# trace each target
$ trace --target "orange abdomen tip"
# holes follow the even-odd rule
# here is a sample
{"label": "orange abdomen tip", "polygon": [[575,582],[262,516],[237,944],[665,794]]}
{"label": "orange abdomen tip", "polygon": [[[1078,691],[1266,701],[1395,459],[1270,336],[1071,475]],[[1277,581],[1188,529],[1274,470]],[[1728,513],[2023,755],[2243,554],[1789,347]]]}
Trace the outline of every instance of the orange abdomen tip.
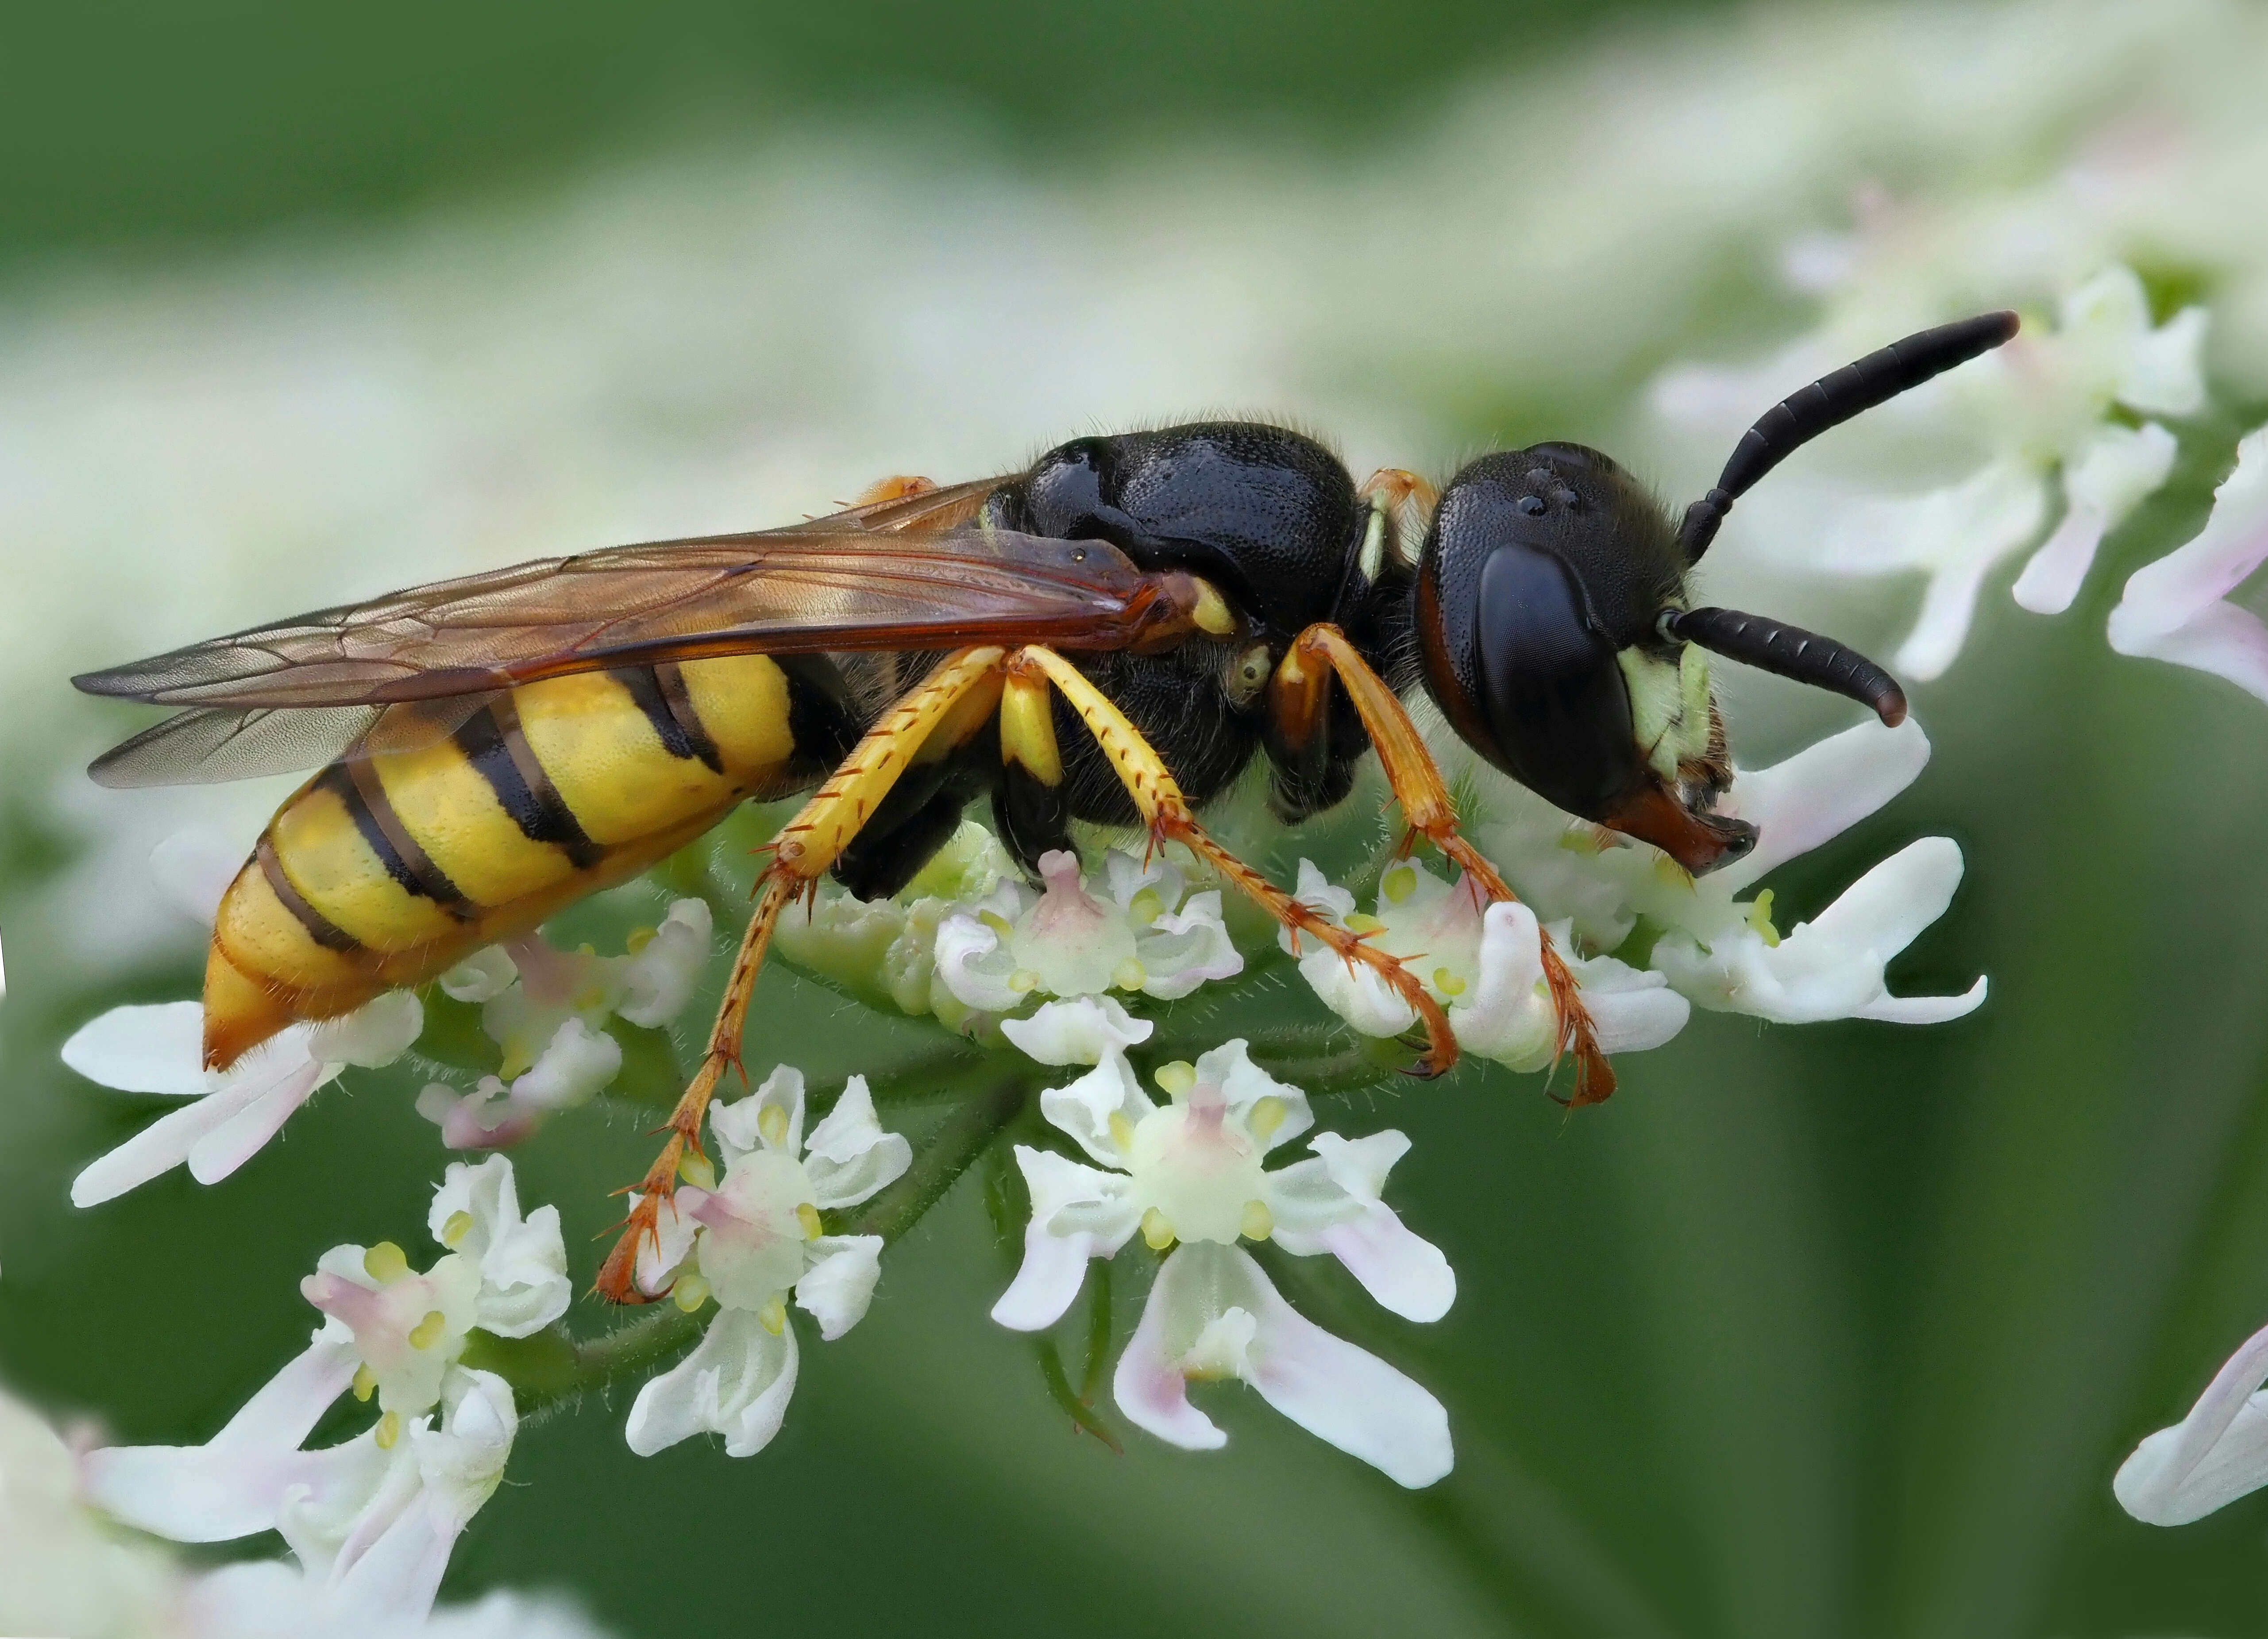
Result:
{"label": "orange abdomen tip", "polygon": [[225,1069],[250,1050],[298,1020],[289,1006],[269,989],[232,964],[217,942],[210,948],[204,988],[203,1062],[207,1069]]}

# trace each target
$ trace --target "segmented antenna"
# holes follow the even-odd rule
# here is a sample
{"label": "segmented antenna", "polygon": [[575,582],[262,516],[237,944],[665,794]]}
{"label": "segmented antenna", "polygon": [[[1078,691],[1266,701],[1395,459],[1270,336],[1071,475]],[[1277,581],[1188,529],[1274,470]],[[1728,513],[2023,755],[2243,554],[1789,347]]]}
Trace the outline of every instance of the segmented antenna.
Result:
{"label": "segmented antenna", "polygon": [[1835,371],[1792,395],[1763,415],[1743,437],[1724,468],[1716,487],[1686,510],[1678,536],[1689,564],[1698,561],[1714,538],[1732,503],[1796,448],[1824,431],[2009,340],[2019,329],[2018,315],[2006,311],[1983,314],[1911,334]]}
{"label": "segmented antenna", "polygon": [[1886,725],[1896,726],[1905,718],[1909,706],[1900,686],[1884,668],[1837,641],[1777,621],[1725,608],[1665,611],[1659,624],[1662,635],[1673,641],[1690,642],[1712,652],[1794,680],[1842,695],[1873,709]]}

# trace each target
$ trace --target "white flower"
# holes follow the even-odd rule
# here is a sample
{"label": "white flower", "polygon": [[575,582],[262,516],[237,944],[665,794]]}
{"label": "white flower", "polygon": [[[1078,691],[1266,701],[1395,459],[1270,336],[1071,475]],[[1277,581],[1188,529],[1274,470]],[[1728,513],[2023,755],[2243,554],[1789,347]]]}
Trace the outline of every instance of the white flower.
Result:
{"label": "white flower", "polygon": [[453,1148],[497,1148],[518,1142],[553,1113],[586,1104],[613,1082],[623,1064],[622,1047],[604,1028],[610,1015],[646,1029],[668,1024],[688,1005],[711,957],[714,917],[704,900],[688,898],[674,900],[659,927],[632,933],[629,953],[618,959],[555,949],[535,935],[479,952],[439,976],[439,985],[453,999],[482,1004],[483,1030],[503,1050],[499,1074],[483,1077],[469,1093],[438,1082],[425,1087],[416,1108],[442,1128],[443,1142]]}
{"label": "white flower", "polygon": [[2122,654],[2155,658],[2219,675],[2263,700],[2268,700],[2268,629],[2258,615],[2228,599],[2268,556],[2268,426],[2241,439],[2234,472],[2215,491],[2214,505],[2205,526],[2190,542],[2132,574],[2109,620],[2110,646]]}
{"label": "white flower", "polygon": [[[2056,330],[2031,325],[2005,347],[1865,416],[1798,469],[1775,475],[1737,508],[1727,536],[1788,567],[1860,577],[1920,570],[1929,577],[1918,623],[1895,657],[1896,670],[1923,680],[1942,674],[1962,647],[1983,584],[2000,562],[2036,540],[2049,512],[2051,475],[2060,473],[2064,511],[2058,527],[2036,549],[2013,589],[2019,605],[2039,613],[2060,612],[2073,600],[2102,538],[2165,481],[2176,452],[2175,437],[2155,420],[2131,428],[2112,415],[2194,415],[2206,401],[2200,357],[2208,315],[2193,306],[2154,327],[2142,283],[2128,267],[2112,265],[2063,290]],[[1859,328],[1881,324],[1879,292],[1853,287],[1829,323],[1757,371],[1680,369],[1657,382],[1653,401],[1657,411],[1727,438],[1787,392],[1856,356]],[[1898,446],[1924,427],[1940,439],[1955,428],[1970,460],[1958,478],[1918,493],[1893,495],[1859,472],[1889,473],[1904,463]],[[1841,463],[1841,475],[1822,479],[1826,460]]]}
{"label": "white flower", "polygon": [[1104,855],[1107,898],[1090,893],[1081,880],[1076,856],[1059,850],[1041,856],[1043,891],[1035,895],[1019,882],[1003,882],[991,905],[956,911],[939,926],[936,942],[937,970],[942,983],[968,1008],[992,1013],[1010,1013],[1035,995],[1064,997],[1126,990],[1168,1001],[1187,996],[1205,981],[1234,976],[1244,965],[1223,923],[1219,890],[1187,894],[1181,870],[1161,854],[1145,864],[1131,853],[1114,849]]}
{"label": "white flower", "polygon": [[1409,1487],[1431,1485],[1453,1465],[1446,1414],[1431,1393],[1383,1362],[1311,1325],[1291,1310],[1238,1240],[1270,1238],[1297,1256],[1329,1253],[1389,1312],[1417,1321],[1438,1319],[1454,1300],[1455,1279],[1440,1252],[1407,1229],[1380,1197],[1388,1171],[1410,1146],[1391,1129],[1354,1140],[1319,1134],[1309,1158],[1270,1172],[1264,1158],[1314,1124],[1306,1095],[1253,1066],[1240,1040],[1185,1063],[1160,1070],[1171,1102],[1153,1104],[1115,1047],[1086,1077],[1042,1095],[1042,1112],[1108,1172],[1020,1144],[1015,1152],[1033,1201],[1021,1268],[991,1312],[997,1322],[1026,1332],[1053,1325],[1078,1294],[1089,1258],[1114,1256],[1138,1230],[1153,1250],[1171,1248],[1113,1381],[1119,1408],[1139,1427],[1189,1450],[1219,1447],[1226,1437],[1186,1399],[1186,1380],[1232,1376],[1252,1385],[1285,1416]]}
{"label": "white flower", "polygon": [[[1310,862],[1300,861],[1296,896],[1337,926],[1371,934],[1373,947],[1399,958],[1445,1009],[1459,1045],[1465,1051],[1527,1071],[1549,1064],[1558,1043],[1557,1015],[1543,978],[1540,932],[1535,914],[1521,903],[1486,903],[1469,878],[1449,883],[1413,861],[1397,861],[1382,873],[1374,915],[1355,913],[1352,894],[1329,883]],[[1620,1053],[1660,1047],[1684,1027],[1690,1008],[1660,974],[1641,972],[1607,956],[1586,960],[1569,954],[1570,928],[1564,922],[1550,930],[1578,982],[1605,1052]],[[1415,1025],[1417,1013],[1373,969],[1347,962],[1315,939],[1299,940],[1287,930],[1278,935],[1285,950],[1299,953],[1300,973],[1328,1006],[1365,1035],[1397,1036]]]}
{"label": "white flower", "polygon": [[641,1247],[637,1278],[648,1293],[671,1292],[682,1307],[696,1311],[713,1297],[720,1309],[700,1343],[682,1362],[641,1388],[625,1430],[630,1449],[647,1456],[701,1431],[722,1433],[730,1456],[750,1456],[768,1444],[780,1427],[798,1376],[798,1349],[785,1307],[790,1297],[815,1318],[824,1340],[837,1339],[865,1316],[878,1277],[881,1237],[827,1235],[819,1214],[863,1202],[906,1172],[912,1152],[905,1138],[880,1128],[865,1079],[853,1077],[828,1115],[804,1140],[804,1081],[799,1070],[781,1065],[752,1095],[713,1108],[711,1128],[726,1172],[714,1189],[683,1186],[660,1214],[658,1240]]}
{"label": "white flower", "polygon": [[1572,919],[1573,937],[1600,951],[1619,950],[1644,922],[1653,940],[1646,964],[1695,1004],[1791,1024],[1852,1017],[1904,1023],[1938,1023],[1970,1012],[1984,1000],[1984,979],[1959,996],[1897,997],[1888,993],[1884,966],[1945,911],[1963,870],[1959,848],[1947,838],[1922,838],[1870,871],[1816,917],[1782,935],[1772,921],[1772,891],[1736,898],[1779,864],[1828,841],[1879,808],[1914,780],[1929,757],[1928,739],[1911,718],[1894,730],[1865,721],[1764,770],[1739,770],[1720,809],[1758,826],[1758,846],[1746,857],[1696,879],[1646,844],[1615,845],[1587,825],[1507,784],[1491,790],[1491,816],[1474,827],[1475,842],[1543,914]]}
{"label": "white flower", "polygon": [[65,1064],[90,1080],[118,1091],[180,1097],[193,1101],[161,1118],[83,1170],[70,1187],[73,1203],[85,1208],[111,1199],[183,1163],[200,1183],[211,1184],[230,1175],[261,1149],[309,1097],[350,1065],[374,1068],[391,1063],[409,1049],[423,1026],[423,1011],[414,995],[393,991],[337,1019],[291,1025],[218,1072],[202,1069],[203,1007],[192,1002],[114,1008],[77,1030],[61,1050]]}
{"label": "white flower", "polygon": [[[558,1319],[571,1297],[556,1208],[520,1216],[509,1161],[494,1156],[478,1166],[451,1165],[428,1216],[435,1238],[450,1250],[421,1275],[393,1243],[333,1248],[301,1290],[328,1318],[305,1350],[261,1388],[210,1442],[196,1447],[111,1447],[91,1452],[82,1462],[85,1495],[116,1518],[180,1541],[219,1541],[275,1528],[286,1537],[328,1621],[379,1622],[421,1617],[431,1606],[453,1540],[499,1481],[518,1422],[510,1388],[501,1378],[459,1363],[474,1327],[507,1337],[526,1337]],[[346,1444],[313,1452],[300,1449],[323,1413],[349,1388],[381,1408],[374,1425]]]}
{"label": "white flower", "polygon": [[2217,1373],[2183,1422],[2147,1436],[2121,1466],[2113,1480],[2114,1495],[2128,1513],[2145,1523],[2168,1526],[2190,1523],[2268,1483],[2268,1394],[2261,1386],[2268,1373],[2268,1328],[2247,1340]]}

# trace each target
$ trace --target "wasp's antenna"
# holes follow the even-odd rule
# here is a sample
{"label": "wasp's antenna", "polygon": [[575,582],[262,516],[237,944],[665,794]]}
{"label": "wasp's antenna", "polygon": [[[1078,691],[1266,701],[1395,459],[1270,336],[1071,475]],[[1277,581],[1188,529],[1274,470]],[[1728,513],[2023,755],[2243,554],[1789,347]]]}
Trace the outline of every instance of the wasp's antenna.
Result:
{"label": "wasp's antenna", "polygon": [[1837,371],[1788,397],[1764,415],[1744,435],[1711,492],[1686,510],[1678,537],[1689,565],[1701,559],[1733,503],[1795,449],[1822,433],[2014,337],[2020,327],[2017,314],[2004,311],[1979,315],[1911,334]]}
{"label": "wasp's antenna", "polygon": [[1885,669],[1837,641],[1767,618],[1724,608],[1665,611],[1659,622],[1660,634],[1671,641],[1693,643],[1708,650],[1784,677],[1844,695],[1873,709],[1886,725],[1895,726],[1904,720],[1909,706],[1900,686]]}

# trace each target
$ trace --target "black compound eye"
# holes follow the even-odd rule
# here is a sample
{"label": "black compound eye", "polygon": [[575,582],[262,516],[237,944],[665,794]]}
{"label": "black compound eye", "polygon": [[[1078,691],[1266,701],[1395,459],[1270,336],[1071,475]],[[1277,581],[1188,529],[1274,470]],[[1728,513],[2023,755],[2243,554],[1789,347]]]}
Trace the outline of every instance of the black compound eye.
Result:
{"label": "black compound eye", "polygon": [[1519,498],[1515,503],[1518,511],[1529,517],[1542,516],[1547,510],[1546,505],[1541,497],[1532,495],[1524,495]]}
{"label": "black compound eye", "polygon": [[1611,642],[1594,627],[1570,569],[1552,554],[1517,546],[1498,548],[1484,564],[1478,584],[1476,644],[1485,715],[1508,772],[1541,795],[1577,814],[1603,819],[1644,783],[1645,772],[1634,741],[1627,687]]}

